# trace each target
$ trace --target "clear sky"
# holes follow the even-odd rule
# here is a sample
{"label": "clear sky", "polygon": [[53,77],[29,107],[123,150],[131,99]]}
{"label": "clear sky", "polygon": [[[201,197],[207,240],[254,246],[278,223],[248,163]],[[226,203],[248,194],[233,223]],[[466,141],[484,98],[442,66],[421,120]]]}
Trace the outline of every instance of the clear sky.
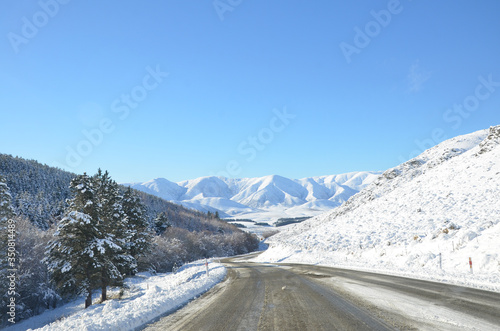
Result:
{"label": "clear sky", "polygon": [[178,181],[216,174],[232,177],[254,177],[275,174],[295,178],[368,170],[383,170],[397,165],[445,139],[500,124],[500,1],[430,0],[373,1],[291,0],[149,1],[7,0],[0,3],[0,152],[31,159],[78,173],[95,173],[98,167],[109,170],[113,178],[120,182],[144,181],[158,177]]}

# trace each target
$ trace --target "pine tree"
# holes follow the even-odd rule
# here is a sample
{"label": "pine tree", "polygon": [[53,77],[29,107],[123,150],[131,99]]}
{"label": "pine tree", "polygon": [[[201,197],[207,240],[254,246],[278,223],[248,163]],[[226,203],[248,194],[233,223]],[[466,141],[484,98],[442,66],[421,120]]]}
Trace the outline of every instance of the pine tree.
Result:
{"label": "pine tree", "polygon": [[101,292],[102,290],[101,301],[107,300],[107,286],[111,285],[120,286],[123,284],[124,275],[136,264],[135,260],[129,253],[127,249],[128,245],[133,236],[132,231],[128,229],[127,221],[127,217],[122,208],[122,200],[117,183],[112,180],[107,171],[103,173],[99,168],[98,173],[94,176],[94,180],[97,187],[97,195],[99,203],[100,213],[100,220],[98,224],[100,238],[97,242],[98,253],[95,256],[98,269],[100,270]]}
{"label": "pine tree", "polygon": [[97,244],[100,238],[99,219],[99,206],[94,181],[88,175],[84,174],[76,177],[71,181],[70,188],[74,196],[69,202],[69,206],[54,235],[55,239],[48,245],[48,256],[46,261],[53,280],[63,295],[86,294],[85,309],[92,304],[92,290],[97,287],[99,282],[98,271],[99,266],[96,262],[96,254],[101,254]]}
{"label": "pine tree", "polygon": [[[0,241],[1,245],[0,250],[0,302],[1,306],[0,310],[1,316],[1,325],[4,325],[7,321],[9,315],[7,315],[7,305],[10,300],[10,296],[8,295],[9,289],[8,269],[14,269],[16,264],[16,257],[15,246],[9,246],[8,243],[13,241],[9,241],[9,239],[15,239],[16,232],[15,231],[14,211],[11,202],[12,199],[4,178],[0,175]],[[13,247],[15,248],[10,248],[10,252],[8,247]]]}
{"label": "pine tree", "polygon": [[107,300],[107,287],[111,285],[122,286],[125,273],[135,264],[135,259],[127,252],[127,244],[133,236],[127,225],[127,217],[122,208],[118,185],[110,177],[108,173],[100,170],[92,178],[86,175],[78,176],[71,182],[71,188],[74,193],[74,197],[70,202],[66,215],[61,222],[55,235],[56,239],[50,244],[48,261],[51,274],[57,285],[63,292],[74,293],[87,293],[86,308],[91,304],[92,290],[101,287],[101,301]]}
{"label": "pine tree", "polygon": [[154,220],[154,226],[156,234],[159,235],[163,234],[167,229],[167,228],[171,227],[171,225],[168,220],[167,216],[165,212],[163,212],[158,214]]}
{"label": "pine tree", "polygon": [[[127,218],[127,227],[131,234],[131,238],[127,245],[127,249],[129,253],[136,261],[139,257],[144,256],[151,251],[151,245],[153,234],[149,228],[145,213],[145,207],[138,196],[134,193],[130,187],[128,187],[123,194],[122,203],[123,211]],[[135,274],[137,271],[137,264],[131,266],[130,274]]]}

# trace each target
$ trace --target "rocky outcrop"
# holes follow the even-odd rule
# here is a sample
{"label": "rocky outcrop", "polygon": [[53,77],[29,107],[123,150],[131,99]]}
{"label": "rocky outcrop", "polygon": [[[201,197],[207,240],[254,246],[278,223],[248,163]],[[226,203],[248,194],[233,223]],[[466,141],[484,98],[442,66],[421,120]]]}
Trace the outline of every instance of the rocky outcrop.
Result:
{"label": "rocky outcrop", "polygon": [[500,144],[500,125],[490,127],[488,135],[479,145],[479,150],[476,155],[479,155],[490,151],[498,145]]}

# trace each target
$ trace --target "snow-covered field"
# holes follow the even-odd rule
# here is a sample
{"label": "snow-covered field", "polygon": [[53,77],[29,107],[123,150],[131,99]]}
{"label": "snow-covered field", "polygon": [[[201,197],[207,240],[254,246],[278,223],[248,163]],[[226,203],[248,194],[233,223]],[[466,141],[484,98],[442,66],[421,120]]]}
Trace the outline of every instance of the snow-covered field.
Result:
{"label": "snow-covered field", "polygon": [[[339,208],[300,224],[288,226],[285,230],[267,240],[270,248],[254,260],[262,262],[300,262],[366,270],[453,283],[496,291],[500,290],[500,125],[493,128],[450,139],[426,151],[416,158],[387,171],[370,185]],[[473,263],[471,271],[469,263],[470,257]]]}
{"label": "snow-covered field", "polygon": [[88,308],[84,310],[84,299],[80,298],[59,308],[47,311],[42,314],[11,326],[6,329],[10,331],[19,330],[67,330],[71,329],[86,330],[132,330],[156,318],[185,304],[190,300],[202,294],[225,278],[226,270],[221,264],[209,262],[209,276],[206,275],[206,269],[204,260],[184,265],[176,274],[162,274],[154,276],[142,273],[126,281],[127,287],[119,300],[119,289],[111,289],[108,294],[112,299],[108,300],[101,304],[97,303],[99,294],[95,294],[94,304]]}

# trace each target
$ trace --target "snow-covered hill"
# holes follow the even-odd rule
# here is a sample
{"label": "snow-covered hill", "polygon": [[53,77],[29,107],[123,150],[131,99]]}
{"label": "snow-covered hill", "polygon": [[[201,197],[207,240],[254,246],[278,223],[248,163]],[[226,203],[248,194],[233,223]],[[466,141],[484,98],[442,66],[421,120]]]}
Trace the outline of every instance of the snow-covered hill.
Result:
{"label": "snow-covered hill", "polygon": [[[500,291],[500,203],[500,125],[492,128],[448,140],[426,151],[417,157],[385,172],[375,181],[340,207],[300,224],[290,226],[280,233],[268,239],[271,247],[259,257],[259,261],[287,261],[315,263],[380,270],[436,279],[461,279],[461,283],[488,283]],[[472,275],[469,264],[469,257],[473,263]]]}
{"label": "snow-covered hill", "polygon": [[256,178],[232,179],[221,177],[204,177],[175,183],[163,178],[158,178],[144,183],[126,184],[134,188],[182,205],[205,212],[209,211],[213,212],[218,211],[222,217],[250,218],[256,220],[271,220],[281,217],[313,216],[341,205],[364,187],[374,181],[380,174],[375,172],[354,172],[346,174],[316,177],[295,180],[275,175]]}

